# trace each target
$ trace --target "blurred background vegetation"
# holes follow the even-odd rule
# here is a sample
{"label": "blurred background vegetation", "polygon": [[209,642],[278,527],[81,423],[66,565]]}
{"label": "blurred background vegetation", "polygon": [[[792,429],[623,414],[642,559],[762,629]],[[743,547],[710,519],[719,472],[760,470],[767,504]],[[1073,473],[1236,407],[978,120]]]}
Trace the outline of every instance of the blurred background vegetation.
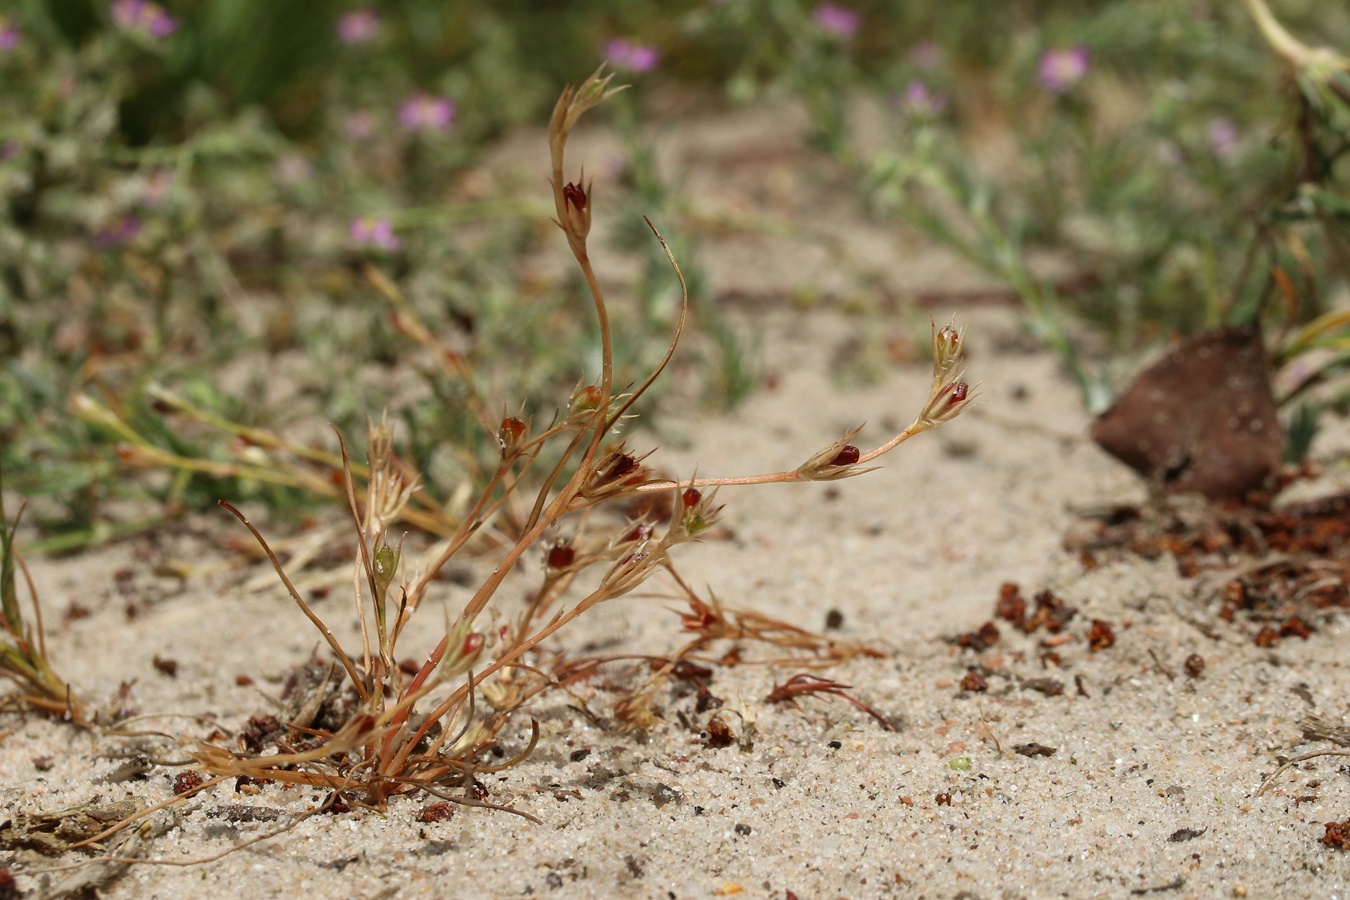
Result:
{"label": "blurred background vegetation", "polygon": [[[1066,322],[1088,322],[1118,354],[1223,321],[1269,320],[1278,363],[1321,352],[1286,391],[1291,404],[1343,371],[1349,211],[1350,78],[1334,57],[1305,64],[1277,54],[1244,3],[1195,0],[809,3],[796,0],[547,0],[331,2],[271,0],[12,0],[0,4],[0,457],[13,489],[50,498],[38,511],[53,548],[130,532],[226,496],[302,512],[316,502],[313,480],[283,475],[320,464],[295,448],[266,447],[267,435],[290,429],[298,402],[355,436],[365,416],[387,408],[429,490],[445,503],[491,452],[474,405],[566,398],[595,339],[576,279],[543,279],[521,261],[554,239],[540,185],[483,184],[476,168],[508,128],[543,124],[560,87],[607,61],[636,87],[610,112],[627,145],[623,183],[643,213],[678,205],[639,137],[654,93],[697,95],[703,105],[798,104],[810,114],[813,143],[852,173],[858,197],[879,219],[906,222],[1009,284],[1025,304],[1030,330],[1059,350],[1095,412],[1112,386],[1077,353]],[[754,388],[751,344],[704,304],[699,354],[719,402],[731,406]],[[1278,0],[1274,14],[1305,42],[1350,52],[1350,5]],[[844,98],[869,98],[890,111],[882,148],[858,140]],[[648,246],[642,300],[653,310],[672,287],[659,253]],[[1025,262],[1028,249],[1056,251],[1072,261],[1070,278],[1042,279]],[[670,236],[702,300],[696,226]],[[670,317],[652,315],[623,345],[660,348]],[[362,274],[373,264],[407,295],[396,311]],[[421,371],[421,388],[390,393],[388,371],[399,363]],[[121,497],[156,501],[150,518],[111,511]],[[418,324],[443,344],[441,360],[417,352]],[[620,360],[636,373],[650,348]],[[327,440],[312,428],[294,440]]]}

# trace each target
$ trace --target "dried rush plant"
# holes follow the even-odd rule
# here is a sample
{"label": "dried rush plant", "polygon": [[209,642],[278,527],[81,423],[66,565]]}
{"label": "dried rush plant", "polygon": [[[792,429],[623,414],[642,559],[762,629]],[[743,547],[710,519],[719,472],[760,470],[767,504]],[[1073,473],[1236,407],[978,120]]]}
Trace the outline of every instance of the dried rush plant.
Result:
{"label": "dried rush plant", "polygon": [[[401,547],[390,542],[389,529],[417,487],[394,459],[389,429],[371,426],[366,497],[358,499],[344,450],[348,500],[359,533],[355,591],[363,638],[359,656],[348,654],[287,578],[275,555],[267,551],[297,605],[326,638],[357,699],[341,717],[320,719],[312,702],[274,754],[244,753],[203,742],[193,754],[208,773],[326,787],[349,802],[381,806],[393,795],[421,790],[457,802],[475,802],[446,792],[471,785],[474,773],[504,768],[510,761],[489,766],[476,761],[525,701],[576,672],[548,675],[532,661],[531,650],[590,610],[629,593],[660,569],[674,573],[670,557],[675,546],[697,539],[717,518],[716,489],[721,486],[836,480],[867,472],[870,463],[911,437],[956,417],[971,403],[975,392],[955,372],[965,335],[951,326],[933,330],[933,383],[923,410],[906,429],[869,452],[852,444],[856,428],[790,471],[735,478],[695,478],[683,483],[653,478],[644,460],[616,437],[619,424],[668,363],[683,325],[683,312],[670,348],[656,370],[631,392],[615,391],[609,313],[586,246],[592,218],[591,184],[563,181],[565,143],[581,116],[619,90],[601,70],[561,95],[551,118],[549,133],[556,218],[593,299],[602,349],[600,380],[575,391],[566,408],[543,433],[532,434],[529,422],[508,415],[496,433],[501,459],[485,488],[435,558],[417,571],[401,573]],[[440,571],[498,513],[528,476],[540,487],[511,529],[514,539],[420,667],[399,668],[394,650]],[[684,651],[722,637],[759,637],[788,647],[820,651],[801,630],[752,613],[733,614],[688,592],[691,606],[683,624],[698,635]],[[510,626],[496,630],[480,623],[509,572],[535,547],[545,554],[545,575],[523,611]],[[626,521],[601,537],[598,510],[660,492],[673,497],[669,521]],[[579,574],[604,567],[590,591],[567,606],[560,605]],[[545,543],[566,519],[575,536],[570,541]],[[526,755],[538,740],[538,724],[532,722],[532,735]],[[258,531],[230,506],[264,547]]]}

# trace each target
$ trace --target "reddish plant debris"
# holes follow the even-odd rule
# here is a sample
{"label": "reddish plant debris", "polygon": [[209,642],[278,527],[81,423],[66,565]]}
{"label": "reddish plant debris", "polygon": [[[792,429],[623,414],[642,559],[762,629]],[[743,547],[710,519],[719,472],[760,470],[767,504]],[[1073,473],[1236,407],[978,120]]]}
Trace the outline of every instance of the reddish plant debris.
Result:
{"label": "reddish plant debris", "polygon": [[[694,681],[712,678],[714,673],[712,668],[687,660],[682,659],[675,661],[671,669],[670,674],[677,679]],[[650,660],[649,665],[654,670],[660,670],[670,664],[670,660],[658,657]]]}
{"label": "reddish plant debris", "polygon": [[256,754],[261,753],[265,746],[283,734],[285,730],[277,717],[269,714],[250,718],[247,725],[239,737],[241,744],[250,752]]}
{"label": "reddish plant debris", "polygon": [[[1243,573],[1226,581],[1215,599],[1221,603],[1220,617],[1232,623],[1245,616],[1262,626],[1296,617],[1306,623],[1320,610],[1350,608],[1350,492],[1271,509],[1268,497],[1255,497],[1214,507],[1201,519],[1176,513],[1145,517],[1136,508],[1118,508],[1065,540],[1068,548],[1093,557],[1127,554],[1155,558],[1166,555],[1173,557],[1185,577],[1240,567]],[[1244,566],[1244,561],[1272,559],[1269,563]]]}
{"label": "reddish plant debris", "polygon": [[1275,629],[1269,626],[1261,627],[1254,639],[1256,646],[1263,648],[1270,648],[1278,644],[1279,640],[1279,634]]}
{"label": "reddish plant debris", "polygon": [[1350,839],[1350,819],[1339,822],[1325,822],[1325,831],[1322,841],[1325,845],[1338,850],[1348,850],[1347,843]]}
{"label": "reddish plant debris", "polygon": [[1094,652],[1106,649],[1114,645],[1115,641],[1115,634],[1110,624],[1103,620],[1093,618],[1088,636],[1089,649]]}
{"label": "reddish plant debris", "polygon": [[952,801],[952,797],[950,793],[946,792],[940,792],[935,795],[934,800],[936,805],[941,806],[943,805],[950,806]]}
{"label": "reddish plant debris", "polygon": [[970,669],[960,681],[960,687],[963,692],[969,692],[980,693],[987,692],[988,688],[988,682],[984,675],[974,669]]}
{"label": "reddish plant debris", "polygon": [[1019,744],[1013,747],[1014,752],[1020,755],[1028,757],[1048,757],[1052,756],[1056,753],[1058,748],[1054,748],[1034,742]]}
{"label": "reddish plant debris", "polygon": [[0,900],[15,900],[23,896],[24,892],[19,889],[13,876],[7,868],[0,868]]}
{"label": "reddish plant debris", "polygon": [[68,623],[88,618],[92,615],[92,611],[87,607],[77,602],[71,602],[66,608],[63,613],[63,620]]}
{"label": "reddish plant debris", "polygon": [[1021,682],[1020,687],[1036,691],[1048,697],[1059,696],[1063,694],[1065,690],[1063,683],[1056,678],[1046,678],[1028,679]]}
{"label": "reddish plant debris", "polygon": [[1305,640],[1310,637],[1312,630],[1302,619],[1297,616],[1292,616],[1280,625],[1279,632],[1280,637],[1298,637]]}
{"label": "reddish plant debris", "polygon": [[235,676],[234,681],[236,685],[242,687],[254,685],[254,679],[250,676],[244,673],[240,673]]}
{"label": "reddish plant debris", "polygon": [[1183,667],[1186,674],[1192,678],[1198,678],[1203,673],[1206,666],[1205,660],[1198,654],[1192,653],[1186,659]]}
{"label": "reddish plant debris", "polygon": [[1001,587],[995,610],[996,617],[1008,621],[1020,629],[1026,617],[1027,611],[1027,603],[1021,595],[1019,585],[1007,581]]}
{"label": "reddish plant debris", "polygon": [[1042,627],[1051,634],[1058,634],[1077,614],[1077,609],[1066,604],[1047,589],[1036,594],[1034,598],[1035,608],[1032,614],[1021,624],[1021,630],[1027,633],[1031,633]]}
{"label": "reddish plant debris", "polygon": [[171,658],[164,658],[157,655],[153,657],[152,664],[156,670],[170,678],[176,678],[178,673],[179,663],[175,660]]}
{"label": "reddish plant debris", "polygon": [[996,624],[991,621],[987,621],[976,631],[958,636],[954,642],[958,647],[980,652],[997,643],[1000,637],[1000,633]]}
{"label": "reddish plant debris", "polygon": [[430,804],[421,810],[418,816],[418,821],[425,823],[437,823],[450,821],[454,814],[454,808],[450,803],[443,801],[438,801]]}
{"label": "reddish plant debris", "polygon": [[709,719],[704,732],[706,736],[706,743],[709,747],[718,748],[730,746],[735,740],[735,736],[730,726],[720,714],[714,713]]}
{"label": "reddish plant debris", "polygon": [[197,789],[205,782],[205,778],[201,773],[191,770],[181,772],[174,778],[173,791],[175,795],[181,795]]}
{"label": "reddish plant debris", "polygon": [[840,697],[876,720],[886,730],[895,732],[895,727],[878,713],[861,701],[846,693],[850,686],[805,673],[801,673],[790,678],[782,684],[776,686],[766,698],[767,702],[795,702],[797,697],[808,694],[822,694]]}
{"label": "reddish plant debris", "polygon": [[338,815],[347,813],[351,811],[352,807],[345,796],[339,792],[334,792],[330,797],[325,812],[332,815]]}

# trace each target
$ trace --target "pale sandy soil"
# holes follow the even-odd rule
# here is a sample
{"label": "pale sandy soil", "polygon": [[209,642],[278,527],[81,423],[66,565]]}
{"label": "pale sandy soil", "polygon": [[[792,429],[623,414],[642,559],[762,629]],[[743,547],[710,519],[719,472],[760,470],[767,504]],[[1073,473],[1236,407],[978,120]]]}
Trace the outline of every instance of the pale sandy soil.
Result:
{"label": "pale sandy soil", "polygon": [[[460,809],[448,823],[419,823],[426,798],[397,798],[386,812],[308,818],[286,834],[198,866],[135,865],[100,886],[104,897],[316,896],[796,897],[1275,897],[1342,896],[1350,879],[1350,856],[1322,845],[1323,822],[1350,817],[1350,769],[1333,756],[1298,765],[1259,797],[1255,791],[1281,758],[1334,744],[1303,741],[1299,722],[1312,712],[1338,724],[1350,713],[1343,616],[1319,620],[1313,637],[1258,649],[1248,628],[1219,620],[1213,594],[1178,576],[1173,561],[1129,559],[1088,571],[1060,543],[1082,507],[1143,499],[1142,485],[1084,439],[1088,419],[1054,359],[1027,346],[1010,309],[958,309],[970,332],[970,369],[986,396],[979,410],[899,450],[880,471],[838,484],[723,492],[732,539],[680,548],[684,576],[726,601],[821,630],[831,609],[843,615],[837,636],[886,647],[887,658],[857,661],[827,673],[898,726],[893,733],[841,700],[805,699],[799,708],[763,702],[773,685],[800,669],[719,668],[709,689],[754,720],[752,740],[715,749],[678,719],[707,723],[692,694],[663,696],[664,721],[643,740],[605,726],[612,697],[597,680],[535,706],[543,737],[529,761],[484,779],[492,802],[529,811],[542,825],[500,812]],[[230,528],[217,519],[194,519],[177,532],[32,565],[52,618],[51,656],[88,697],[107,698],[128,678],[139,711],[177,715],[144,725],[167,736],[205,736],[214,721],[230,728],[267,709],[283,675],[322,643],[279,588],[244,590],[239,572],[209,573],[225,557],[210,545]],[[806,313],[759,304],[736,315],[759,336],[763,370],[777,378],[733,415],[712,414],[692,403],[647,431],[659,465],[678,473],[731,474],[792,466],[854,424],[870,422],[862,438],[874,443],[908,420],[927,391],[924,366],[888,364],[879,383],[844,387],[834,375],[856,348],[911,340],[927,323],[917,315],[848,315],[826,302]],[[5,818],[133,797],[151,803],[169,796],[177,768],[156,764],[138,780],[108,780],[136,748],[165,763],[186,758],[173,738],[93,735],[40,719],[7,717],[0,749],[0,808]],[[867,235],[857,249],[897,293],[980,284],[939,254],[916,255],[913,240],[846,207],[801,209],[798,179],[829,186],[829,167],[806,166],[791,153],[769,165],[721,163],[723,181],[698,168],[688,182],[724,203]],[[138,850],[149,861],[205,859],[276,826],[320,795],[276,786],[249,795],[218,787],[157,818]],[[706,260],[719,290],[819,282],[836,299],[867,292],[815,244],[767,250],[778,237],[727,238]],[[1056,666],[1041,663],[1041,639],[1010,630],[982,655],[953,647],[948,640],[989,620],[1001,583],[1014,581],[1028,598],[1047,587],[1078,610]],[[664,652],[682,640],[670,600],[634,595],[600,609],[557,642],[573,652]],[[688,140],[712,161],[773,131],[774,121],[697,122]],[[1303,494],[1350,488],[1350,430],[1335,421],[1313,450],[1326,473]],[[38,872],[63,861],[7,849],[0,856],[34,896],[48,896],[64,875]],[[348,642],[355,636],[340,590],[321,609]],[[1084,639],[1093,617],[1114,627],[1115,645],[1093,653]],[[199,574],[183,582],[153,574],[157,564],[186,559]],[[958,681],[977,663],[989,669],[987,693],[962,692]],[[410,656],[434,643],[441,613],[429,608]],[[259,809],[271,821],[237,821],[239,805]],[[156,656],[179,661],[175,679],[153,667]],[[1206,661],[1199,678],[1182,672],[1191,653]],[[59,614],[75,602],[92,614],[72,622]],[[1066,689],[1054,697],[1035,686],[1048,677]],[[524,729],[505,735],[508,753],[524,744]],[[1053,749],[1053,755],[1023,755],[1030,743]]]}

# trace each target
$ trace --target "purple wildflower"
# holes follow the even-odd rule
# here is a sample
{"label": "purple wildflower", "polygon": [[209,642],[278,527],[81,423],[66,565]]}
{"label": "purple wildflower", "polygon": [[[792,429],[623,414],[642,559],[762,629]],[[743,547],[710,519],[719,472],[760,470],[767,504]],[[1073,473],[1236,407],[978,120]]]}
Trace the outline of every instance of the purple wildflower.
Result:
{"label": "purple wildflower", "polygon": [[343,130],[347,137],[354,141],[364,141],[373,136],[375,128],[374,116],[367,110],[358,110],[347,115],[343,123]]}
{"label": "purple wildflower", "polygon": [[449,127],[455,117],[455,106],[449,98],[419,93],[406,100],[398,112],[398,120],[408,132],[419,132],[442,131]]}
{"label": "purple wildflower", "polygon": [[1208,140],[1212,154],[1218,159],[1224,161],[1230,160],[1238,153],[1240,136],[1237,124],[1231,117],[1221,116],[1210,120],[1207,128]]}
{"label": "purple wildflower", "polygon": [[0,52],[4,52],[14,50],[19,44],[21,35],[18,26],[8,20],[4,16],[0,16]]}
{"label": "purple wildflower", "polygon": [[178,29],[178,22],[163,9],[160,5],[149,0],[113,0],[110,9],[112,20],[116,26],[127,31],[138,32],[152,38],[163,39]]}
{"label": "purple wildflower", "polygon": [[376,11],[369,9],[360,9],[346,13],[339,17],[336,27],[338,37],[346,45],[358,45],[368,43],[374,40],[378,35],[380,27],[380,21]]}
{"label": "purple wildflower", "polygon": [[18,155],[22,147],[16,139],[9,139],[0,145],[0,161],[9,159]]}
{"label": "purple wildflower", "polygon": [[1038,69],[1038,80],[1045,89],[1055,94],[1064,94],[1073,88],[1086,76],[1090,61],[1088,51],[1082,45],[1069,48],[1060,48],[1047,51],[1041,58]]}
{"label": "purple wildflower", "polygon": [[127,215],[114,222],[97,233],[94,239],[95,246],[100,249],[110,249],[124,245],[137,235],[141,229],[141,222],[136,216]]}
{"label": "purple wildflower", "polygon": [[928,117],[935,116],[944,110],[947,104],[947,95],[932,91],[925,82],[913,80],[907,86],[904,92],[892,102],[902,112],[910,116]]}
{"label": "purple wildflower", "polygon": [[854,36],[860,27],[861,17],[855,10],[832,3],[818,3],[813,12],[812,17],[815,24],[824,32],[836,38],[843,39],[848,39]]}
{"label": "purple wildflower", "polygon": [[352,219],[349,226],[349,237],[357,247],[372,247],[391,252],[395,252],[401,249],[401,242],[394,233],[392,224],[389,218],[366,216]]}
{"label": "purple wildflower", "polygon": [[654,46],[634,43],[621,38],[609,41],[605,48],[604,58],[617,68],[635,72],[645,72],[654,69],[660,62],[660,53]]}

